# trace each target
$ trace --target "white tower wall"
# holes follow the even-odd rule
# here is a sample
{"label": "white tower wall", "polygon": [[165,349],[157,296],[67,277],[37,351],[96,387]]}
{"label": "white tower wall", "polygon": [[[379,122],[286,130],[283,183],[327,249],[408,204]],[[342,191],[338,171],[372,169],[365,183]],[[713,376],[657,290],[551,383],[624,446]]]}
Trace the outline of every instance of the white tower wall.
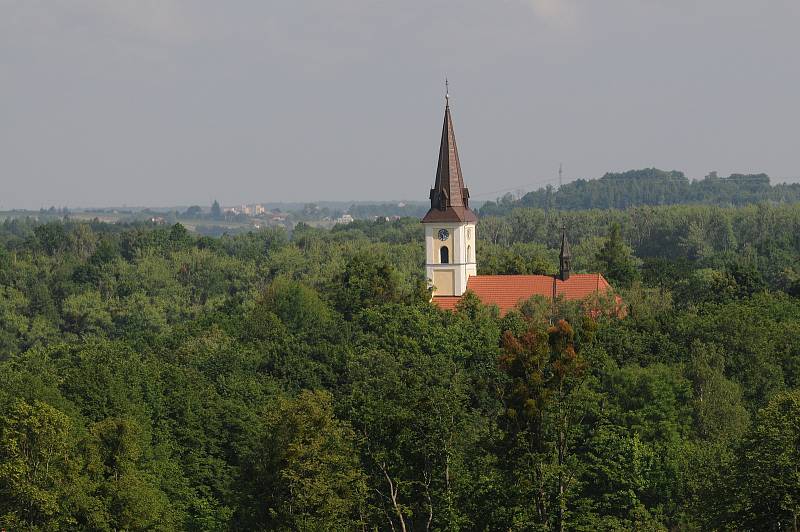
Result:
{"label": "white tower wall", "polygon": [[[434,296],[461,296],[466,291],[468,277],[478,274],[475,256],[476,230],[475,223],[452,223],[440,222],[438,223],[425,223],[426,275],[429,287],[434,287]],[[442,246],[447,247],[448,263],[441,263],[441,250]],[[440,232],[443,228],[448,234],[445,240],[440,240]]]}

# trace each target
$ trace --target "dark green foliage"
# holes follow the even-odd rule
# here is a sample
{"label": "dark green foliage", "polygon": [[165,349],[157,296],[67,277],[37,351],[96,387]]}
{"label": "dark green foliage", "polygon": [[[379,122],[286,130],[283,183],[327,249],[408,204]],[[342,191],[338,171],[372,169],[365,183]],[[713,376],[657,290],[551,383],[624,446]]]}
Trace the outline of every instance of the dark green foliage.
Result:
{"label": "dark green foliage", "polygon": [[769,177],[764,174],[733,174],[726,178],[719,177],[713,172],[700,181],[691,181],[681,172],[648,168],[617,173],[608,173],[598,179],[590,180],[580,179],[564,184],[557,191],[549,187],[530,192],[517,201],[507,198],[484,204],[479,211],[481,216],[502,214],[515,207],[534,207],[545,210],[554,209],[576,210],[581,209],[623,209],[635,206],[650,205],[648,206],[698,203],[722,205],[742,205],[769,201],[782,202],[797,202],[800,198],[800,184],[778,184],[771,187]]}
{"label": "dark green foliage", "polygon": [[800,461],[800,425],[800,390],[778,394],[763,409],[759,410],[753,425],[741,441],[737,443],[731,461],[729,474],[719,477],[719,485],[713,490],[724,503],[714,505],[706,513],[709,523],[720,528],[756,530],[796,530],[800,524],[800,486],[797,468]]}
{"label": "dark green foliage", "polygon": [[638,274],[636,262],[631,248],[625,244],[622,240],[619,224],[615,223],[611,225],[608,238],[596,255],[596,259],[607,279],[613,284],[617,286],[629,286],[631,282],[637,278]]}
{"label": "dark green foliage", "polygon": [[[467,295],[453,314],[432,307],[424,282],[421,226],[416,219],[358,221],[329,231],[301,224],[291,233],[273,228],[233,236],[197,237],[181,226],[6,220],[0,229],[0,525],[10,530],[383,530],[716,530],[791,530],[798,513],[796,466],[800,343],[800,207],[792,205],[634,207],[623,211],[560,211],[556,217],[552,190],[547,209],[522,208],[512,202],[477,226],[480,273],[556,273],[561,223],[568,227],[576,272],[602,272],[615,285],[628,313],[625,319],[586,315],[577,303],[558,301],[555,325],[548,327],[553,305],[536,297],[504,316]],[[653,172],[647,176],[607,176],[607,192],[617,194],[645,177],[657,184],[630,192],[640,198],[701,190],[678,175]],[[758,178],[707,179],[708,194],[724,195],[733,188],[756,198],[771,191]],[[587,194],[600,194],[597,185],[581,185]]]}
{"label": "dark green foliage", "polygon": [[332,289],[334,301],[337,309],[346,316],[350,317],[360,309],[380,304],[400,301],[404,297],[400,290],[400,282],[398,274],[394,268],[385,257],[362,252],[355,255],[348,260],[341,274],[334,278]]}
{"label": "dark green foliage", "polygon": [[34,227],[34,234],[40,248],[49,255],[53,255],[65,249],[67,243],[66,232],[63,225],[58,222],[51,222]]}
{"label": "dark green foliage", "polygon": [[330,393],[323,391],[312,392],[302,391],[296,399],[279,398],[276,403],[265,415],[263,435],[248,458],[245,475],[252,499],[248,527],[275,530],[349,530],[357,528],[362,521],[363,501],[367,494],[367,488],[357,452],[358,439],[348,424],[336,419],[333,412],[333,399]]}

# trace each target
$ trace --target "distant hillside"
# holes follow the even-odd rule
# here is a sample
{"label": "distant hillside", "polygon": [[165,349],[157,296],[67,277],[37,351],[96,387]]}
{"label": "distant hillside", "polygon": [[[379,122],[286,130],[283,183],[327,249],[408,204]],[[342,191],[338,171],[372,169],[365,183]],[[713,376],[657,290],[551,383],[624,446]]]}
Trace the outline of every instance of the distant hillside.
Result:
{"label": "distant hillside", "polygon": [[551,186],[531,192],[516,201],[509,195],[494,202],[486,202],[480,210],[481,215],[501,214],[515,207],[553,208],[570,210],[600,208],[625,208],[640,205],[664,205],[693,203],[723,205],[742,205],[767,201],[776,202],[800,202],[800,184],[781,184],[771,185],[767,174],[733,174],[728,177],[718,177],[715,172],[698,181],[691,181],[680,171],[667,171],[651,168],[620,173],[607,173],[599,179],[593,180],[579,179],[564,185],[557,190]]}

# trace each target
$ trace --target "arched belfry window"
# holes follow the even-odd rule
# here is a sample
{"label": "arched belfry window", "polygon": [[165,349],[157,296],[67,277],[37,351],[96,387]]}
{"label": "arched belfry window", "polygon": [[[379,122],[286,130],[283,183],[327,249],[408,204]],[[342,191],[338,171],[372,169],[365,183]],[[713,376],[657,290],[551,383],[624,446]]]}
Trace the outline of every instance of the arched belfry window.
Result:
{"label": "arched belfry window", "polygon": [[447,246],[442,246],[440,249],[440,263],[443,264],[448,264],[449,262],[449,250]]}
{"label": "arched belfry window", "polygon": [[472,254],[472,250],[471,245],[468,245],[467,248],[467,260],[468,262],[472,262],[474,260]]}

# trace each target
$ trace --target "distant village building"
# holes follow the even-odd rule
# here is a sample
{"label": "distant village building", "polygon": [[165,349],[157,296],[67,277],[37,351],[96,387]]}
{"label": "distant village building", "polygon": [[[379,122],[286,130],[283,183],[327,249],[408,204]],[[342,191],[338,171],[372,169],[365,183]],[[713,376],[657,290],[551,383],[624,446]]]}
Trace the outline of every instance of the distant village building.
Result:
{"label": "distant village building", "polygon": [[425,268],[429,287],[433,289],[432,302],[443,309],[454,309],[466,291],[474,293],[484,304],[497,306],[503,315],[524,301],[538,295],[553,301],[560,297],[566,300],[586,300],[613,293],[613,289],[601,273],[575,274],[571,272],[572,255],[565,231],[562,232],[559,274],[554,276],[540,275],[478,275],[475,252],[477,215],[469,208],[469,190],[464,184],[449,105],[449,96],[447,96],[437,171],[434,185],[429,194],[431,207],[421,221],[425,229]]}
{"label": "distant village building", "polygon": [[349,214],[343,214],[343,215],[335,219],[335,223],[340,224],[348,224],[353,222],[354,220],[353,216]]}

